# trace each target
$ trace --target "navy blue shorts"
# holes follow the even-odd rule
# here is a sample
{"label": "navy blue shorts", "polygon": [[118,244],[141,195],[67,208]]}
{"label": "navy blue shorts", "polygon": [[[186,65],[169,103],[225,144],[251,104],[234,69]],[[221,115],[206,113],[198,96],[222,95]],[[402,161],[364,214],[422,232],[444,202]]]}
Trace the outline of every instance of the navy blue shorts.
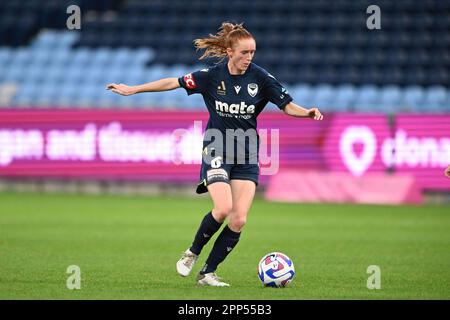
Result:
{"label": "navy blue shorts", "polygon": [[231,180],[235,179],[238,180],[249,180],[254,182],[258,187],[259,171],[259,164],[233,164],[221,163],[220,166],[215,165],[214,167],[210,164],[205,163],[203,160],[200,173],[200,182],[197,187],[196,193],[200,194],[208,192],[207,186],[215,182],[224,182],[229,184]]}

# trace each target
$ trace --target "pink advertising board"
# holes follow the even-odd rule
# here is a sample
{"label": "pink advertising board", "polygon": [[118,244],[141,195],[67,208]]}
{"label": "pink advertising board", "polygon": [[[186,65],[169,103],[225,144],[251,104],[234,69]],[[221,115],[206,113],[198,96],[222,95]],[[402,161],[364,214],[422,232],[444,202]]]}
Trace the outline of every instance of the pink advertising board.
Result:
{"label": "pink advertising board", "polygon": [[373,172],[390,172],[394,174],[409,175],[413,176],[422,190],[437,190],[450,191],[450,180],[445,177],[443,173],[445,168],[450,164],[450,114],[399,114],[389,120],[385,115],[357,114],[350,114],[340,113],[333,115],[326,136],[323,153],[327,169],[331,171],[351,173],[354,177],[360,177]]}
{"label": "pink advertising board", "polygon": [[[209,118],[207,112],[116,110],[63,110],[59,109],[45,110],[38,109],[24,110],[11,109],[0,111],[0,177],[78,179],[131,180],[182,182],[196,183],[199,175],[203,131]],[[260,184],[266,184],[273,175],[282,169],[349,173],[356,178],[373,173],[411,174],[418,182],[420,188],[428,190],[450,190],[450,180],[443,177],[443,170],[450,161],[450,115],[397,115],[391,122],[385,115],[373,114],[326,114],[323,122],[288,117],[281,112],[265,112],[258,119],[258,129],[261,139],[260,163],[261,169]]]}
{"label": "pink advertising board", "polygon": [[[161,181],[173,181],[196,180],[198,175],[198,166],[201,149],[201,129],[194,126],[194,121],[206,122],[207,115],[202,113],[148,112],[124,111],[36,110],[20,111],[11,110],[0,112],[0,176],[15,177],[36,177],[90,179],[131,179]],[[174,129],[180,129],[185,134],[173,135]]]}
{"label": "pink advertising board", "polygon": [[450,165],[450,114],[444,114],[428,115],[424,114],[398,114],[395,119],[395,130],[391,139],[386,143],[384,152],[385,156],[385,165],[394,167],[396,172],[410,174],[414,176],[421,187],[427,189],[431,189],[450,190],[450,179],[443,177],[444,168]]}
{"label": "pink advertising board", "polygon": [[[177,110],[164,112],[150,111],[82,110],[58,110],[0,110],[0,177],[15,177],[93,179],[117,180],[126,179],[151,181],[188,182],[197,183],[200,168],[203,134],[208,118],[207,112],[185,112]],[[315,124],[306,120],[289,119],[281,113],[269,113],[259,119],[259,132],[261,139],[261,146],[260,158],[262,175],[260,180],[262,184],[268,180],[268,176],[277,172],[281,164],[287,167],[318,169],[322,166],[321,148],[318,137],[324,133],[326,123]]]}
{"label": "pink advertising board", "polygon": [[376,172],[385,171],[385,169],[380,152],[383,141],[390,137],[390,129],[385,115],[357,114],[334,114],[329,124],[323,147],[323,153],[327,169],[332,171],[349,172],[355,176],[360,176],[370,172]]}

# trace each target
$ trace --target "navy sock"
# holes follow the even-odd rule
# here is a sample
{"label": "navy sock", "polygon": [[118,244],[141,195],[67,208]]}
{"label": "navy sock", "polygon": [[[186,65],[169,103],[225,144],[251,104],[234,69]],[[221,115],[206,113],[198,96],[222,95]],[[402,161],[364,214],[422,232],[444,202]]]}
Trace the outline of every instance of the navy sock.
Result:
{"label": "navy sock", "polygon": [[198,255],[199,255],[203,248],[219,228],[221,227],[222,223],[217,222],[210,211],[203,219],[195,236],[193,243],[190,249],[190,251]]}
{"label": "navy sock", "polygon": [[214,272],[219,264],[224,261],[227,256],[236,245],[238,242],[240,237],[240,233],[232,231],[227,224],[224,228],[220,234],[217,238],[215,242],[211,252],[203,268],[200,273],[203,274]]}

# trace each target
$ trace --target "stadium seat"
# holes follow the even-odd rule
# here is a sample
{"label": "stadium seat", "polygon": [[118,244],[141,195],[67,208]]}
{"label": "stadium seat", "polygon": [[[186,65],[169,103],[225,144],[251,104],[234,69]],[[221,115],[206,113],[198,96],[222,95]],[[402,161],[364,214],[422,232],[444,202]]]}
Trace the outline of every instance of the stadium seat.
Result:
{"label": "stadium seat", "polygon": [[379,108],[378,95],[379,97],[379,90],[376,86],[372,85],[362,85],[356,94],[355,105],[355,111],[368,112],[373,111],[377,111]]}
{"label": "stadium seat", "polygon": [[402,109],[401,101],[401,97],[402,93],[399,87],[394,85],[390,85],[384,87],[380,89],[379,110],[385,113],[393,113]]}
{"label": "stadium seat", "polygon": [[332,111],[336,108],[336,104],[334,103],[335,91],[333,87],[331,85],[327,84],[320,84],[316,87],[315,87],[313,104],[321,109],[321,110],[326,111]]}
{"label": "stadium seat", "polygon": [[425,109],[426,107],[424,103],[425,90],[422,87],[418,86],[410,86],[406,88],[405,88],[403,92],[402,98],[402,106],[404,106],[405,110],[410,111],[421,112],[426,111]]}
{"label": "stadium seat", "polygon": [[337,87],[336,92],[333,103],[335,104],[337,109],[341,111],[350,111],[353,105],[354,105],[354,101],[356,96],[356,89],[353,85],[349,84],[344,84]]}
{"label": "stadium seat", "polygon": [[313,102],[313,91],[310,85],[304,84],[303,85],[299,85],[292,87],[289,91],[294,100],[299,102],[298,103],[301,105],[311,105]]}
{"label": "stadium seat", "polygon": [[447,90],[442,86],[433,86],[428,88],[425,92],[425,99],[424,103],[426,106],[427,110],[435,112],[440,110],[445,111],[450,111],[450,106],[445,104],[447,101]]}

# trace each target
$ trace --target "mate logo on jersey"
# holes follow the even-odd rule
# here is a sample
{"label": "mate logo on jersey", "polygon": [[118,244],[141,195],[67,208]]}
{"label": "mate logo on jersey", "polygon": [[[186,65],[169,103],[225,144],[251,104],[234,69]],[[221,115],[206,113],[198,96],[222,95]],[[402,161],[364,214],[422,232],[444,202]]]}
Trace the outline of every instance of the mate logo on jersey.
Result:
{"label": "mate logo on jersey", "polygon": [[255,106],[253,105],[247,105],[245,102],[241,102],[237,104],[230,104],[223,102],[215,100],[216,110],[219,114],[222,113],[234,115],[245,115],[254,114],[255,112]]}
{"label": "mate logo on jersey", "polygon": [[187,88],[193,90],[191,89],[195,89],[197,86],[195,81],[191,73],[188,74],[184,76],[184,81],[186,85]]}

